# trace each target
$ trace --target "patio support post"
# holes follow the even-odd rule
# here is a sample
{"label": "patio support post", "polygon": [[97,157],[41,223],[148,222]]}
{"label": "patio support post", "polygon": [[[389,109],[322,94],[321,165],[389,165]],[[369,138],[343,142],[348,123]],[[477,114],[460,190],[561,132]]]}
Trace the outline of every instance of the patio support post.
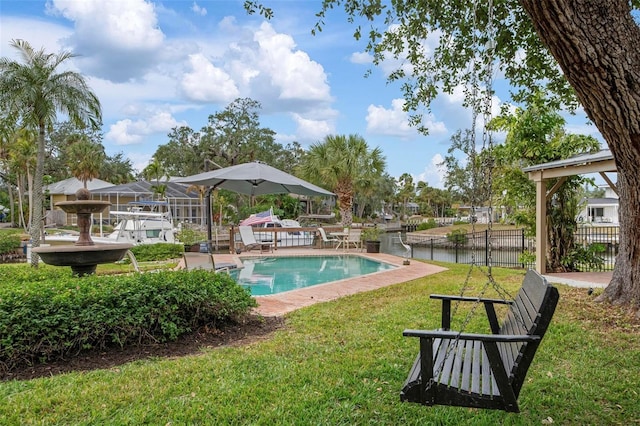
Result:
{"label": "patio support post", "polygon": [[546,274],[546,254],[547,236],[546,203],[546,184],[542,177],[542,172],[538,172],[535,177],[536,191],[536,270],[541,274]]}

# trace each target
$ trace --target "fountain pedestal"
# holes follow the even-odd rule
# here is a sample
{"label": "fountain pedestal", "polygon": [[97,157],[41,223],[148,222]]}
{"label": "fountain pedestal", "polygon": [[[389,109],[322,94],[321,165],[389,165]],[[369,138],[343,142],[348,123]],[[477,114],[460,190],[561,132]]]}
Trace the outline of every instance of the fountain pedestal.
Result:
{"label": "fountain pedestal", "polygon": [[64,245],[32,248],[32,252],[38,254],[42,259],[44,263],[56,266],[70,266],[74,276],[82,276],[95,273],[98,264],[111,263],[121,260],[133,245],[121,243],[107,244],[95,244],[91,238],[90,233],[92,222],[91,218],[92,214],[101,212],[112,204],[108,201],[90,200],[89,190],[81,189],[76,192],[76,201],[57,202],[55,205],[67,213],[73,213],[77,215],[77,221],[79,229],[79,239],[72,245]]}

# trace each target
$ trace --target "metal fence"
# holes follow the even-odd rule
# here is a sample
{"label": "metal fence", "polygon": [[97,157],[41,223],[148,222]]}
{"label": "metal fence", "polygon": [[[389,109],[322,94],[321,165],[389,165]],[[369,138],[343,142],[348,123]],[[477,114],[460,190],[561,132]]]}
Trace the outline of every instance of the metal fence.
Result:
{"label": "metal fence", "polygon": [[[524,230],[502,230],[484,231],[453,236],[437,237],[416,233],[408,233],[406,239],[412,248],[412,257],[421,259],[468,264],[474,263],[480,265],[516,268],[533,268],[535,264],[535,238],[525,236]],[[615,264],[615,257],[618,247],[618,227],[610,226],[582,226],[575,233],[575,246],[589,252],[601,260],[597,262],[577,262],[575,266],[582,272],[612,270]]]}
{"label": "metal fence", "polygon": [[585,263],[580,263],[578,266],[581,271],[608,271],[613,270],[615,263],[615,258],[618,252],[619,246],[619,227],[615,226],[584,225],[579,227],[575,234],[575,241],[576,245],[590,251],[596,256],[601,259],[601,264],[597,265],[592,265]]}

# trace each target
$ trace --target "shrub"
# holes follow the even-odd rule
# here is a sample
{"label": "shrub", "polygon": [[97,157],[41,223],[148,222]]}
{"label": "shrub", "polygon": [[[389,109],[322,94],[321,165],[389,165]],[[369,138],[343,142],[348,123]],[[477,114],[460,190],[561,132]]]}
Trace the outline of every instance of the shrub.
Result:
{"label": "shrub", "polygon": [[176,237],[182,244],[187,245],[192,245],[207,240],[207,235],[203,232],[185,225],[177,234]]}
{"label": "shrub", "polygon": [[184,246],[179,244],[165,243],[156,243],[154,244],[143,244],[135,246],[131,249],[138,261],[160,261],[169,259],[173,259],[181,257],[184,250]]}
{"label": "shrub", "polygon": [[585,246],[577,245],[568,253],[566,257],[562,259],[562,263],[569,271],[594,270],[602,270],[605,260],[602,255],[606,250],[606,245],[599,243],[596,243]]}
{"label": "shrub", "polygon": [[452,243],[456,245],[462,245],[466,244],[468,239],[466,231],[462,229],[456,229],[446,235],[447,240]]}
{"label": "shrub", "polygon": [[30,283],[38,283],[44,281],[52,281],[62,279],[67,279],[72,277],[71,269],[44,265],[41,263],[38,268],[25,267],[25,265],[0,265],[0,277],[6,277],[0,284],[0,295],[6,286],[10,288]]}
{"label": "shrub", "polygon": [[379,241],[380,239],[381,230],[376,226],[372,227],[370,227],[364,228],[361,234],[361,240],[366,241]]}
{"label": "shrub", "polygon": [[0,288],[0,366],[7,368],[37,359],[44,361],[72,355],[84,349],[105,347],[111,345],[137,344],[148,341],[161,342],[172,340],[203,325],[216,326],[242,317],[257,305],[255,300],[227,274],[218,274],[200,270],[196,271],[171,271],[123,276],[90,276],[72,279],[69,272],[65,278],[3,283]]}
{"label": "shrub", "polygon": [[423,222],[418,225],[417,230],[420,231],[431,229],[438,227],[438,225],[436,222],[434,218],[430,218],[427,222]]}
{"label": "shrub", "polygon": [[536,253],[528,250],[525,250],[520,254],[518,258],[518,262],[523,264],[526,265],[530,264],[535,263],[536,259]]}
{"label": "shrub", "polygon": [[18,232],[14,232],[10,233],[0,233],[0,254],[10,253],[20,248],[21,241],[20,236]]}

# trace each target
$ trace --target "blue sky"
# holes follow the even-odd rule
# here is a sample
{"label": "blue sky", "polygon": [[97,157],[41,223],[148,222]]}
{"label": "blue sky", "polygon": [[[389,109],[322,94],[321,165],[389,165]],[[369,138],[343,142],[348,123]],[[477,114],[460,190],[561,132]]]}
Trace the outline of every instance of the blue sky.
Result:
{"label": "blue sky", "polygon": [[[321,1],[267,1],[277,14],[271,21],[245,14],[242,1],[58,0],[1,0],[0,5],[0,56],[17,58],[9,43],[11,39],[26,39],[35,49],[44,48],[47,52],[71,51],[79,55],[71,65],[84,75],[102,103],[104,143],[108,155],[124,152],[138,171],[144,168],[159,145],[167,142],[167,134],[174,126],[187,125],[197,131],[206,124],[208,116],[222,110],[237,97],[253,98],[262,104],[261,124],[275,131],[277,141],[284,144],[297,140],[305,148],[329,134],[361,134],[371,147],[380,147],[387,160],[387,170],[395,178],[406,172],[434,187],[442,187],[442,171],[436,166],[447,152],[450,138],[457,130],[470,126],[470,113],[462,107],[462,89],[451,95],[440,95],[432,104],[432,113],[423,119],[431,131],[426,137],[408,125],[408,115],[402,111],[400,85],[388,85],[385,78],[395,64],[389,63],[374,69],[368,78],[363,77],[371,65],[369,56],[363,52],[364,42],[352,38],[354,28],[340,11],[328,14],[323,32],[311,36]],[[567,131],[593,135],[602,140],[594,126],[587,126],[584,113],[568,119]],[[507,86],[496,74],[493,108],[496,112],[507,95]]]}

